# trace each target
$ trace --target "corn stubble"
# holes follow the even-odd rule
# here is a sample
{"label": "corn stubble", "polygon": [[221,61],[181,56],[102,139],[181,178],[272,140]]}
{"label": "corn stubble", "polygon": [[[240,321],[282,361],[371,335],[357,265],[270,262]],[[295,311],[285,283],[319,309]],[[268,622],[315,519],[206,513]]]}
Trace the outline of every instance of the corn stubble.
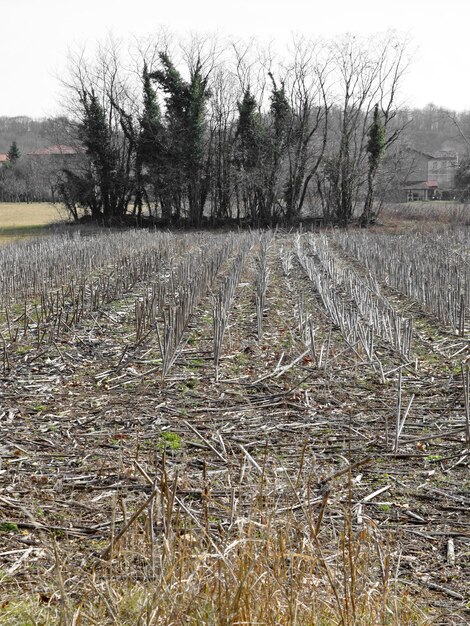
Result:
{"label": "corn stubble", "polygon": [[[32,585],[27,599],[20,601],[11,594],[0,610],[0,624],[210,624],[223,626],[249,624],[393,626],[431,623],[398,580],[399,553],[374,522],[351,504],[351,465],[323,483],[310,471],[304,448],[299,454],[296,472],[291,465],[280,480],[279,460],[266,455],[262,462],[240,444],[242,456],[232,443],[217,448],[187,421],[191,430],[223,463],[220,497],[203,460],[202,484],[194,503],[181,493],[178,473],[162,458],[152,470],[135,460],[135,470],[144,478],[148,494],[128,512],[122,498],[116,496],[109,536],[96,544],[94,554],[82,557],[79,550],[67,551],[45,534],[43,546],[56,565],[42,582],[50,591],[46,594]],[[262,344],[272,303],[269,298],[274,242],[273,234],[174,235],[163,233],[126,232],[110,235],[58,236],[5,249],[0,256],[0,323],[1,374],[8,376],[24,350],[58,348],[56,341],[99,313],[117,324],[121,310],[125,346],[118,362],[97,376],[98,381],[117,382],[128,349],[154,347],[157,355],[145,375],[164,387],[187,341],[191,323],[202,300],[211,300],[213,342],[208,352],[215,384],[224,365],[224,337],[249,252],[256,251],[252,292],[252,340]],[[358,367],[369,368],[384,382],[387,374],[398,372],[395,435],[389,442],[388,421],[384,424],[384,449],[396,454],[404,444],[408,415],[414,408],[413,395],[402,389],[402,375],[413,352],[414,330],[412,317],[399,314],[377,280],[412,297],[464,338],[468,332],[468,253],[463,233],[448,231],[437,243],[415,234],[391,241],[383,236],[358,233],[294,236],[278,259],[289,289],[289,276],[296,263],[304,273],[305,293],[317,295],[330,329],[340,336]],[[306,353],[294,353],[282,368],[283,352],[276,367],[256,382],[278,379],[308,355],[314,371],[328,374],[342,352],[331,354],[332,335],[317,335],[316,320],[307,313],[303,294],[295,294],[297,304],[296,328]],[[469,369],[463,362],[460,370],[465,418],[461,428],[469,441]],[[363,263],[366,271],[358,273],[335,253],[338,247]],[[384,345],[400,365],[385,373]],[[330,507],[333,494],[341,506]],[[401,264],[391,263],[400,254]]]}

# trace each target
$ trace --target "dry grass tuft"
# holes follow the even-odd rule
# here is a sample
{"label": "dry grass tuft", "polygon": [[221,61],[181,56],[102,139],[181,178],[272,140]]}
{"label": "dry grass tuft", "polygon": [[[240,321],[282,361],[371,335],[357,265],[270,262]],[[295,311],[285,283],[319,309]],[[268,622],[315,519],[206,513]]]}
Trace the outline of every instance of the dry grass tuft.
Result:
{"label": "dry grass tuft", "polygon": [[371,529],[352,534],[340,532],[333,552],[326,556],[319,541],[304,536],[295,522],[275,528],[272,519],[263,524],[254,520],[240,521],[240,533],[230,543],[216,542],[210,545],[190,530],[164,539],[154,563],[156,573],[151,576],[149,548],[145,544],[145,529],[142,523],[132,532],[110,561],[91,568],[73,568],[66,562],[57,567],[56,584],[51,582],[48,593],[31,594],[28,601],[12,599],[4,602],[0,618],[0,624],[160,624],[211,624],[223,626],[242,624],[318,626],[323,625],[391,626],[422,625],[430,623],[415,605],[411,597],[396,588],[390,570],[390,555],[386,554]]}
{"label": "dry grass tuft", "polygon": [[[432,623],[403,589],[399,587],[394,574],[399,560],[374,523],[365,519],[359,526],[354,522],[353,509],[347,504],[342,518],[334,522],[327,519],[327,496],[311,507],[295,494],[291,506],[279,508],[267,496],[274,486],[265,472],[253,494],[253,508],[226,528],[208,520],[206,527],[200,525],[177,500],[171,497],[171,487],[158,493],[151,506],[120,536],[111,530],[109,545],[98,546],[94,555],[79,562],[58,549],[52,538],[47,549],[55,565],[39,591],[29,593],[27,601],[12,595],[4,601],[0,613],[0,624],[76,625],[80,624],[159,625],[186,624],[224,626],[248,624],[314,626],[334,625],[351,626],[416,626]],[[161,520],[159,535],[154,535],[155,522]]]}

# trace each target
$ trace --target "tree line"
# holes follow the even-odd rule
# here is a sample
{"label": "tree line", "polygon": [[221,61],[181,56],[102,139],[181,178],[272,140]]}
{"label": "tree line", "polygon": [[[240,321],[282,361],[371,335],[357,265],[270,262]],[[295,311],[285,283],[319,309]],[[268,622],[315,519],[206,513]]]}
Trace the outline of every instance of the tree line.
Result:
{"label": "tree line", "polygon": [[[469,114],[455,114],[429,104],[423,111],[404,108],[398,99],[401,80],[409,59],[406,42],[392,33],[368,41],[351,35],[333,42],[296,39],[282,58],[248,43],[220,42],[207,38],[170,42],[166,36],[140,43],[130,53],[124,44],[109,39],[90,56],[80,53],[70,58],[69,74],[64,80],[68,101],[66,115],[59,119],[0,118],[0,138],[9,140],[19,133],[21,152],[25,151],[23,138],[38,135],[41,146],[51,142],[76,146],[76,159],[65,158],[57,176],[59,159],[13,160],[0,170],[0,194],[5,198],[62,199],[76,220],[84,214],[99,222],[142,221],[150,218],[166,224],[235,222],[259,225],[282,223],[291,224],[306,216],[319,216],[327,222],[345,224],[358,214],[364,226],[373,219],[382,199],[401,186],[406,175],[402,148],[407,145],[430,152],[455,145],[467,147]],[[468,160],[463,160],[456,180],[461,187],[469,188]]]}
{"label": "tree line", "polygon": [[61,143],[77,146],[77,156],[72,165],[63,167],[55,187],[73,217],[79,219],[83,213],[104,224],[151,219],[167,224],[185,224],[196,227],[208,221],[214,223],[233,221],[258,226],[296,223],[302,216],[319,215],[328,222],[346,224],[358,213],[364,226],[374,218],[381,172],[390,152],[403,130],[398,103],[399,86],[408,62],[407,42],[393,33],[367,40],[351,35],[333,41],[294,39],[288,53],[281,57],[248,43],[232,42],[222,44],[214,39],[197,37],[174,43],[163,37],[140,44],[130,53],[123,43],[109,40],[99,47],[91,57],[81,53],[71,57],[68,77],[64,81],[68,96],[67,118],[63,118]]}

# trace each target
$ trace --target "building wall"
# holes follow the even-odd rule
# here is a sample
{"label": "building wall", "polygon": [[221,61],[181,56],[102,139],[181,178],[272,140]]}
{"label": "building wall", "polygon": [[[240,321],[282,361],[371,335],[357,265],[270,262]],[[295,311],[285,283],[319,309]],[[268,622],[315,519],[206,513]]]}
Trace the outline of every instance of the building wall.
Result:
{"label": "building wall", "polygon": [[411,150],[408,156],[408,162],[405,166],[409,169],[406,174],[406,179],[416,181],[424,181],[428,180],[428,168],[429,160],[427,156],[423,154],[413,150]]}
{"label": "building wall", "polygon": [[439,189],[453,189],[455,185],[455,177],[457,166],[455,159],[447,158],[436,158],[428,161],[428,180],[433,180],[437,181]]}

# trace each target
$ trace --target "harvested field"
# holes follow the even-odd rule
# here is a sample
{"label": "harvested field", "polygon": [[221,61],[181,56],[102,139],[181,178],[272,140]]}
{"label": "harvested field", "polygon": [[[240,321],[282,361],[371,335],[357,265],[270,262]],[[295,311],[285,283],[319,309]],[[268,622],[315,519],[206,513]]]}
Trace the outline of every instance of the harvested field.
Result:
{"label": "harvested field", "polygon": [[470,384],[470,230],[463,228],[397,236],[371,232],[190,234],[131,232],[93,235],[51,236],[0,250],[0,424],[2,431],[0,446],[0,624],[468,624],[470,620],[470,474]]}

